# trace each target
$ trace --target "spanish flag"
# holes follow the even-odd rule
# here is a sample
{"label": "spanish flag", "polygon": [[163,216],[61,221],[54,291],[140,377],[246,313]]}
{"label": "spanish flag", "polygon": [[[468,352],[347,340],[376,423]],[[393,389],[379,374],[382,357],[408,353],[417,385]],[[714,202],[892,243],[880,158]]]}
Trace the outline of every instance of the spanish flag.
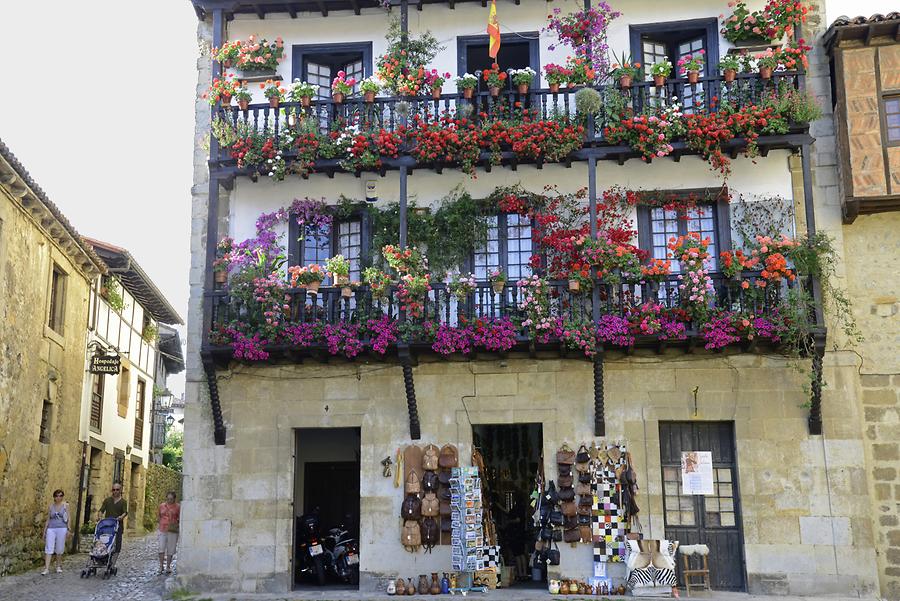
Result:
{"label": "spanish flag", "polygon": [[496,61],[500,49],[501,41],[500,27],[497,19],[496,0],[492,0],[491,3],[487,28],[487,32],[490,38],[489,49],[489,56]]}

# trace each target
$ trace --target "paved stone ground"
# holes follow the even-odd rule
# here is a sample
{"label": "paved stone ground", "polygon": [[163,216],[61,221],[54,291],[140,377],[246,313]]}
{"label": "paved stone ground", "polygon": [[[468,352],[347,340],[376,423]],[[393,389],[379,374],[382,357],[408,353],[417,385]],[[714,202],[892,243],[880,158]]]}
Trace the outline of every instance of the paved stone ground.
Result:
{"label": "paved stone ground", "polygon": [[118,575],[108,580],[102,580],[99,575],[86,579],[80,579],[80,573],[87,561],[87,554],[68,555],[64,557],[62,574],[55,573],[55,561],[47,577],[40,574],[41,568],[17,575],[0,578],[0,601],[157,601],[162,600],[166,576],[158,576],[158,561],[156,551],[156,535],[152,534],[145,537],[126,539],[123,544],[123,550],[117,561]]}

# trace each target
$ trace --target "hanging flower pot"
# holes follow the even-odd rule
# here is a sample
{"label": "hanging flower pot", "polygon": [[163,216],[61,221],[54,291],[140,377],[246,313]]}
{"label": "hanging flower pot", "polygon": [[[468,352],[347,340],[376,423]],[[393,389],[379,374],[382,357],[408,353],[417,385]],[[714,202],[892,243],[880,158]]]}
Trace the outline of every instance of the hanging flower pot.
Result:
{"label": "hanging flower pot", "polygon": [[[218,271],[215,271],[214,277],[215,279],[215,283],[219,284],[223,284],[227,282],[227,272],[222,270]],[[102,289],[100,294],[103,295]]]}
{"label": "hanging flower pot", "polygon": [[761,79],[766,80],[771,79],[773,71],[771,67],[763,66],[759,66],[759,72]]}
{"label": "hanging flower pot", "polygon": [[302,107],[309,107],[311,104],[311,97],[309,96],[304,96],[300,97],[300,103]]}
{"label": "hanging flower pot", "polygon": [[550,83],[549,85],[549,89],[551,93],[555,94],[559,93],[560,88],[560,84],[558,83]]}
{"label": "hanging flower pot", "polygon": [[501,294],[504,290],[505,286],[505,282],[503,281],[496,281],[492,282],[492,288],[494,293],[497,294]]}
{"label": "hanging flower pot", "polygon": [[525,83],[527,84],[518,84],[517,86],[517,90],[520,95],[523,95],[528,93],[529,89],[529,84]]}
{"label": "hanging flower pot", "polygon": [[624,75],[619,78],[619,84],[620,88],[625,89],[630,89],[632,86],[632,75]]}
{"label": "hanging flower pot", "polygon": [[573,279],[569,279],[568,282],[568,287],[570,291],[575,292],[581,291],[580,290],[580,282],[577,280]]}
{"label": "hanging flower pot", "polygon": [[432,98],[435,100],[439,100],[441,97],[442,92],[442,88],[438,87],[436,87],[431,90],[432,94]]}
{"label": "hanging flower pot", "polygon": [[352,290],[353,289],[349,286],[345,286],[341,288],[341,296],[344,298],[351,298],[353,293]]}
{"label": "hanging flower pot", "polygon": [[249,100],[238,100],[238,104],[239,108],[243,111],[247,111],[249,106]]}
{"label": "hanging flower pot", "polygon": [[471,99],[473,98],[474,90],[473,88],[465,88],[461,91],[463,91],[463,98],[466,99]]}
{"label": "hanging flower pot", "polygon": [[493,97],[498,97],[500,93],[500,87],[498,86],[491,86],[489,87],[490,95]]}
{"label": "hanging flower pot", "polygon": [[226,94],[222,93],[224,94],[220,94],[220,101],[223,107],[226,107],[230,105],[232,97],[230,94]]}
{"label": "hanging flower pot", "polygon": [[687,76],[689,84],[697,84],[699,81],[699,75],[700,77],[699,71],[695,70],[687,71]]}
{"label": "hanging flower pot", "polygon": [[373,103],[375,99],[375,91],[365,91],[364,94],[364,101],[367,103]]}
{"label": "hanging flower pot", "polygon": [[735,81],[736,77],[736,70],[732,69],[725,69],[723,72],[725,82],[731,82]]}
{"label": "hanging flower pot", "polygon": [[317,294],[321,283],[320,281],[313,281],[308,283],[307,288],[309,292],[313,294]]}
{"label": "hanging flower pot", "polygon": [[277,96],[273,96],[269,98],[269,103],[271,108],[277,109],[279,106],[280,102],[280,98]]}
{"label": "hanging flower pot", "polygon": [[653,76],[654,86],[658,87],[662,87],[665,86],[666,78],[666,76],[662,75],[655,75]]}
{"label": "hanging flower pot", "polygon": [[335,104],[342,104],[344,100],[344,94],[339,92],[334,92],[332,96],[332,98]]}

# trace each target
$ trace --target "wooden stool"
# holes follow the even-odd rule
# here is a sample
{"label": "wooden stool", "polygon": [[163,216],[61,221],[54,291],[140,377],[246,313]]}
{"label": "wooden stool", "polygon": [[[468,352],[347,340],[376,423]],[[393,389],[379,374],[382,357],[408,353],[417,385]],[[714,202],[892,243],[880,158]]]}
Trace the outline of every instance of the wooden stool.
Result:
{"label": "wooden stool", "polygon": [[[683,558],[683,574],[685,587],[689,597],[692,589],[705,590],[711,590],[709,576],[708,560],[709,548],[705,545],[685,545],[678,548]],[[692,568],[690,558],[693,554],[702,557],[702,569],[696,568]],[[701,582],[692,582],[696,578]]]}

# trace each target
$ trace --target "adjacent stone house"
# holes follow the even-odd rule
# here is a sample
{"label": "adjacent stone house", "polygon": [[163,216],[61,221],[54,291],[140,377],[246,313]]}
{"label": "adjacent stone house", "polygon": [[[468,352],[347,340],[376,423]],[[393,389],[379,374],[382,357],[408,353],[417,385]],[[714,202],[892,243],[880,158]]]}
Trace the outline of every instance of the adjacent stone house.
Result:
{"label": "adjacent stone house", "polygon": [[53,489],[63,489],[74,510],[77,503],[82,451],[78,435],[85,368],[86,327],[90,308],[91,283],[107,272],[106,266],[35,182],[8,147],[0,141],[0,500],[0,575],[29,566],[43,554],[42,532]]}
{"label": "adjacent stone house", "polygon": [[[272,44],[274,73],[242,72],[252,98],[247,106],[198,100],[193,207],[191,290],[185,418],[185,493],[179,573],[185,586],[202,590],[280,592],[306,585],[298,518],[317,510],[326,527],[343,523],[360,541],[360,589],[381,591],[388,579],[450,570],[452,541],[443,538],[431,553],[405,551],[401,541],[399,460],[407,444],[456,444],[462,466],[480,450],[501,548],[514,555],[525,527],[509,527],[538,478],[557,480],[556,451],[563,445],[623,445],[638,475],[643,537],[709,545],[713,588],[760,593],[873,597],[892,575],[879,553],[891,539],[876,540],[872,500],[888,495],[891,464],[870,472],[869,459],[893,461],[897,446],[872,439],[866,421],[889,427],[888,409],[863,406],[889,400],[891,380],[860,378],[859,356],[842,332],[833,306],[821,304],[819,278],[796,281],[814,299],[796,320],[808,319],[801,358],[785,357],[783,344],[746,331],[718,347],[710,341],[715,326],[693,317],[680,335],[659,336],[659,324],[620,321],[654,298],[669,311],[686,305],[677,290],[686,272],[673,273],[655,289],[644,280],[622,284],[614,270],[585,276],[584,291],[562,281],[548,281],[547,309],[563,326],[542,338],[529,330],[527,278],[549,276],[550,260],[537,249],[544,208],[535,199],[574,198],[583,213],[604,212],[613,189],[633,191],[625,217],[634,224],[637,249],[664,261],[669,241],[696,231],[711,239],[715,314],[778,320],[770,302],[749,309],[743,304],[764,275],[754,272],[744,284],[729,282],[719,252],[738,248],[763,230],[747,231],[781,211],[780,231],[800,238],[823,231],[836,240],[838,279],[832,284],[856,291],[843,260],[853,235],[843,226],[835,124],[821,2],[812,2],[802,36],[814,42],[807,74],[778,72],[775,85],[753,70],[728,83],[716,63],[736,49],[720,33],[721,2],[627,2],[607,29],[609,48],[647,64],[705,52],[698,84],[674,71],[668,83],[611,81],[603,85],[602,110],[586,110],[573,89],[553,90],[543,71],[525,93],[505,84],[495,97],[487,85],[487,8],[479,2],[391,0],[389,14],[378,1],[264,2],[194,0],[201,46],[219,51],[229,43]],[[823,107],[825,118],[758,136],[755,157],[741,157],[746,141],[735,139],[722,152],[732,160],[727,183],[681,138],[649,158],[625,143],[612,143],[602,120],[623,94],[625,116],[678,102],[687,114],[707,115],[711,104],[763,102],[770,84],[812,93]],[[485,207],[486,239],[464,250],[456,268],[477,280],[460,293],[437,274],[418,297],[393,284],[382,301],[371,280],[357,288],[328,278],[316,293],[279,271],[282,257],[298,279],[339,253],[349,261],[349,280],[363,280],[365,267],[381,265],[381,244],[407,248],[447,207],[471,217],[451,192],[460,186]],[[493,117],[496,107],[535,109],[541,127],[586,125],[573,150],[552,158],[551,133],[528,156],[512,142],[486,142],[474,160],[477,179],[459,171],[464,161],[417,153],[429,140],[405,137],[394,153],[388,143],[430,123],[443,111],[474,118],[479,127],[526,136],[520,124]],[[447,80],[437,96],[365,99],[352,82],[346,102],[330,95],[334,78],[368,78],[391,46],[382,38],[398,16],[399,42],[431,30],[442,47],[430,63],[438,73],[474,73],[479,80],[472,100]],[[546,33],[546,4],[499,2],[502,68],[541,68],[566,61],[566,52]],[[586,542],[560,545],[561,561],[537,577],[586,579],[602,569],[617,584],[626,576],[622,562],[600,560],[616,541],[597,534]],[[711,452],[713,493],[695,495],[684,492],[683,452]],[[310,84],[312,100],[268,101],[254,86],[274,77],[288,90],[295,79]],[[198,98],[237,59],[204,55],[199,62]],[[435,259],[466,234],[461,228],[421,249]],[[890,506],[876,517],[879,529],[893,524]],[[572,332],[583,325],[591,344],[579,346]],[[252,272],[246,250],[272,273]],[[852,308],[864,329],[872,328],[859,305]],[[509,278],[495,292],[497,268]],[[208,153],[202,141],[213,130]]]}

